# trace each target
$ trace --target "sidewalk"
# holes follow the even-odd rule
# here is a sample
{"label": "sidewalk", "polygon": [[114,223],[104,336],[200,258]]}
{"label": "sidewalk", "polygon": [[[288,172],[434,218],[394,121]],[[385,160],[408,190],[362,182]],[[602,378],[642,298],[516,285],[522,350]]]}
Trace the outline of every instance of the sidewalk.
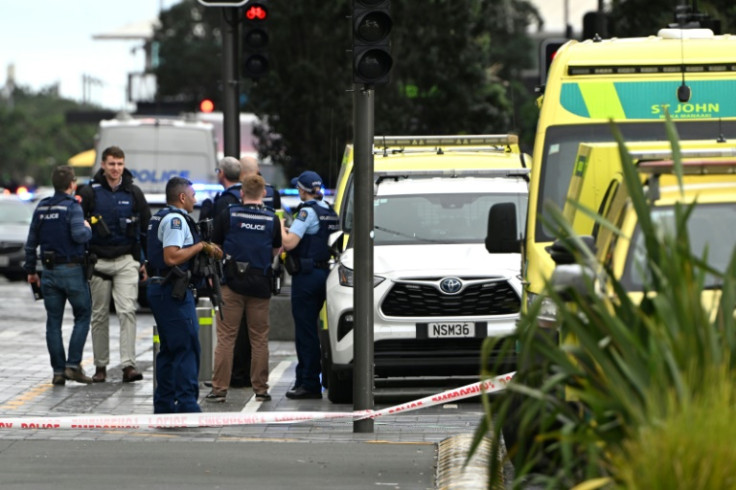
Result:
{"label": "sidewalk", "polygon": [[[152,414],[153,380],[153,317],[149,314],[139,314],[136,348],[138,368],[144,375],[144,380],[133,383],[122,383],[120,364],[108,366],[108,382],[86,385],[70,382],[63,386],[53,386],[43,334],[44,311],[41,304],[15,304],[23,320],[34,324],[34,328],[15,327],[6,319],[0,323],[0,366],[4,374],[0,384],[0,418],[87,415]],[[436,462],[467,453],[470,438],[481,417],[481,407],[475,400],[468,403],[442,405],[375,419],[373,433],[354,433],[352,420],[312,420],[300,423],[247,425],[177,429],[133,429],[3,430],[2,439],[9,440],[140,441],[149,440],[230,442],[261,440],[311,442],[365,442],[433,445],[439,452]],[[325,397],[321,400],[288,400],[284,394],[292,386],[296,359],[292,341],[271,341],[270,346],[271,402],[254,402],[251,388],[230,389],[226,403],[207,403],[202,400],[210,389],[201,384],[200,398],[203,411],[210,412],[352,412],[351,405],[334,405]],[[451,485],[457,464],[438,466],[436,482],[444,482],[442,488],[477,488],[484,479],[484,462],[477,462],[465,471],[465,475],[478,474],[468,486]],[[119,362],[117,349],[119,329],[116,318],[111,316],[111,362]],[[88,338],[83,364],[87,372],[93,372],[91,342]],[[71,312],[66,312],[64,338],[68,341]],[[14,306],[5,304],[2,311]]]}

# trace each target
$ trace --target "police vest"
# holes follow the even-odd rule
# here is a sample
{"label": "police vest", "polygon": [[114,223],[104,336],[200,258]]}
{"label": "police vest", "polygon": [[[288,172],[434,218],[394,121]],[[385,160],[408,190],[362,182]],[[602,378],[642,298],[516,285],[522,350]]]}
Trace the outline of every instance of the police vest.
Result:
{"label": "police vest", "polygon": [[319,229],[317,233],[312,235],[306,234],[302,237],[298,245],[291,253],[300,258],[311,258],[316,262],[327,262],[330,258],[330,253],[328,244],[329,236],[332,233],[339,230],[339,219],[334,210],[330,207],[322,207],[314,200],[303,203],[306,206],[311,207],[316,213],[319,220]]}
{"label": "police vest", "polygon": [[98,233],[99,227],[93,227],[93,234],[90,244],[103,246],[108,245],[116,246],[123,245],[132,245],[136,243],[138,235],[138,222],[139,216],[134,212],[135,200],[132,192],[121,190],[114,192],[95,181],[91,184],[95,197],[95,203],[93,213],[101,215],[111,234],[103,239]]}
{"label": "police vest", "polygon": [[275,213],[261,206],[239,204],[228,207],[229,217],[229,230],[226,235],[223,245],[224,253],[231,256],[236,262],[249,262],[251,270],[259,270],[266,274],[271,266],[273,255],[272,256]]}
{"label": "police vest", "polygon": [[[158,233],[159,227],[163,218],[170,213],[180,214],[188,225],[193,237],[193,244],[184,246],[187,248],[201,241],[196,224],[190,216],[184,212],[167,206],[156,213],[150,220],[147,232],[147,255],[149,266],[152,271],[152,275],[164,276],[168,273],[171,267],[166,264],[163,257],[163,243],[158,237]],[[181,270],[189,270],[192,260],[178,266]]]}
{"label": "police vest", "polygon": [[[222,198],[224,201],[224,203],[233,204],[241,202],[241,195],[240,193],[242,185],[240,184],[235,184],[224,191],[223,193],[217,194],[214,200],[216,205]],[[224,205],[221,202],[220,205]]]}
{"label": "police vest", "polygon": [[56,195],[42,200],[35,211],[38,228],[39,243],[42,253],[51,251],[55,252],[57,260],[63,258],[67,260],[83,257],[85,250],[85,245],[74,242],[71,235],[70,216],[71,206],[80,206],[73,197],[66,195],[61,196]]}

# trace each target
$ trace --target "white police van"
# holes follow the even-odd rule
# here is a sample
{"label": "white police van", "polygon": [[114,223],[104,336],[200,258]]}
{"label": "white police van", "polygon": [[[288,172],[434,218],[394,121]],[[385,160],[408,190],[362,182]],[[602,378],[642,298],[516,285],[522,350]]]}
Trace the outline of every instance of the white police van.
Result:
{"label": "white police van", "polygon": [[206,186],[218,184],[215,170],[217,165],[217,147],[214,127],[211,123],[151,117],[135,119],[128,115],[122,115],[114,119],[100,121],[95,143],[96,154],[93,175],[99,169],[102,151],[109,146],[119,146],[125,153],[125,166],[133,175],[135,184],[146,194],[164,193],[166,183],[172,176],[180,176],[188,179],[197,185]]}

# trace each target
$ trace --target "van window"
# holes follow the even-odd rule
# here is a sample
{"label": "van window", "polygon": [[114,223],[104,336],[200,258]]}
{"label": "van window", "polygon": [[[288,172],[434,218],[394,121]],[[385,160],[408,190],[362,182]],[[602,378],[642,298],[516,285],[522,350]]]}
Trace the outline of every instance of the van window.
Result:
{"label": "van window", "polygon": [[[544,208],[544,202],[551,202],[563,209],[580,142],[594,143],[614,141],[610,125],[606,124],[590,124],[551,126],[547,129],[541,170],[539,194],[537,204],[537,215],[543,218],[536,221],[535,240],[540,242],[553,241],[555,235],[543,224],[551,218]],[[687,135],[687,139],[717,139],[721,134],[727,139],[736,138],[736,121],[699,121],[695,122],[675,121],[679,135]],[[626,142],[643,141],[659,141],[667,139],[664,123],[616,123]]]}

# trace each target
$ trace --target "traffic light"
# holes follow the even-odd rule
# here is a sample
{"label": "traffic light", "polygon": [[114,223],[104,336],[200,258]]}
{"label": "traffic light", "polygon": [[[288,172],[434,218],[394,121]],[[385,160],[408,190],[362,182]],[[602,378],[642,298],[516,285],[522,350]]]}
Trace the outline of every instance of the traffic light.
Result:
{"label": "traffic light", "polygon": [[544,39],[540,44],[540,56],[539,65],[540,83],[545,84],[550,66],[559,48],[569,40],[565,38],[551,38],[549,39]]}
{"label": "traffic light", "polygon": [[267,0],[259,0],[258,2],[252,3],[248,3],[243,10],[242,49],[242,72],[243,76],[248,78],[257,79],[266,74],[269,68],[269,63],[267,50],[269,42],[269,37],[267,28],[269,13],[269,5]]}
{"label": "traffic light", "polygon": [[353,31],[353,82],[372,85],[388,83],[393,61],[390,50],[391,45],[389,37],[393,23],[390,12],[390,0],[353,0],[353,13],[352,17]]}
{"label": "traffic light", "polygon": [[206,98],[202,100],[201,100],[199,104],[199,108],[200,112],[206,113],[210,113],[214,111],[215,107],[215,106],[214,102],[210,99]]}
{"label": "traffic light", "polygon": [[584,14],[582,23],[583,27],[582,34],[582,39],[594,39],[596,35],[602,38],[608,38],[608,29],[609,21],[608,16],[606,13],[598,11],[591,11]]}

